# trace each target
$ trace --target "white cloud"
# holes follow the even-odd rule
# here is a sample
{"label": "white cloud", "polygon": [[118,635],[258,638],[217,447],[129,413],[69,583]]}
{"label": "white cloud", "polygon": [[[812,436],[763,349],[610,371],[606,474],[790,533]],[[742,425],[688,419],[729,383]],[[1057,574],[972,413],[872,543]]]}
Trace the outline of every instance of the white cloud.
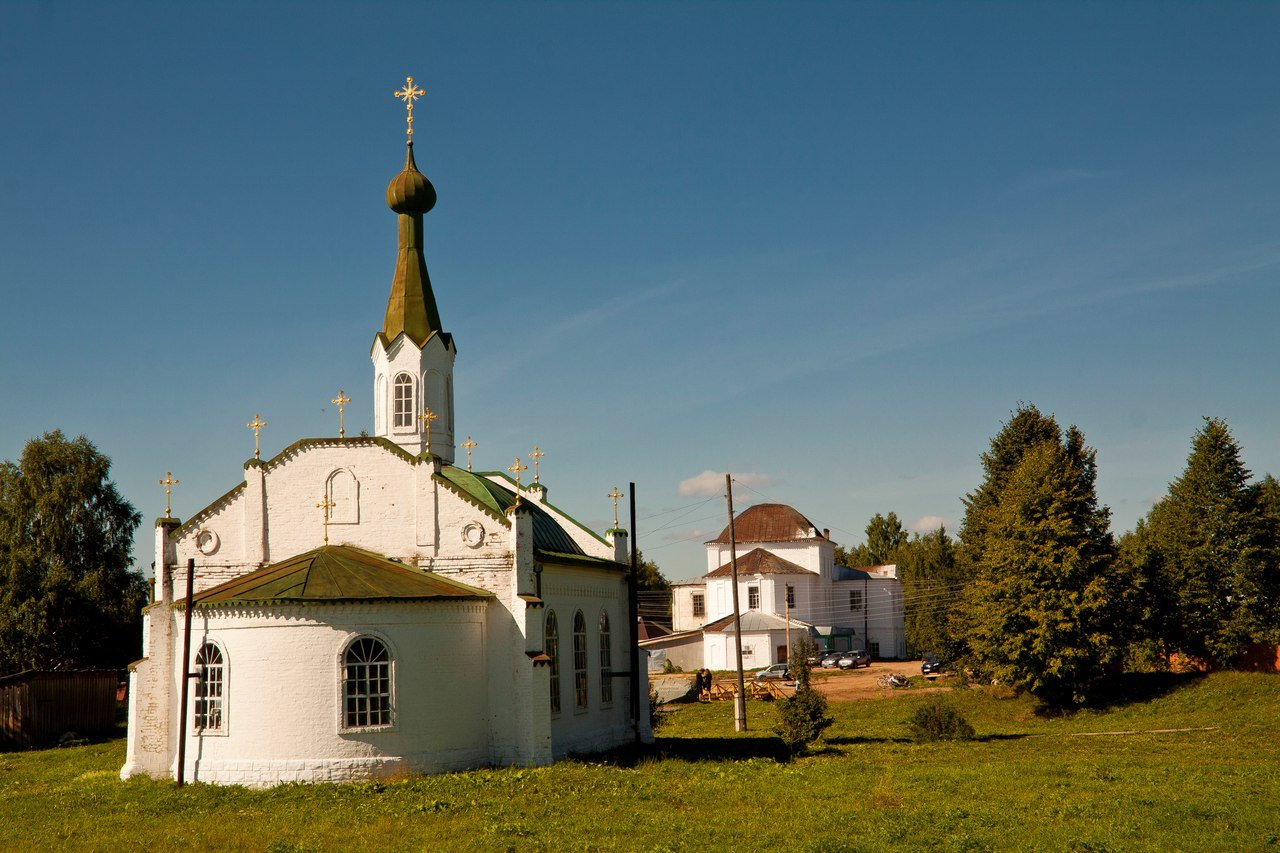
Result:
{"label": "white cloud", "polygon": [[[715,496],[723,493],[725,478],[725,472],[718,472],[706,470],[700,474],[680,482],[677,491],[678,495],[683,497],[704,496]],[[769,487],[772,483],[772,479],[767,475],[751,472],[733,474],[734,481],[749,487]]]}
{"label": "white cloud", "polygon": [[944,526],[954,531],[955,521],[934,515],[927,515],[919,518],[909,525],[909,530],[920,533],[928,533],[936,530],[940,527]]}

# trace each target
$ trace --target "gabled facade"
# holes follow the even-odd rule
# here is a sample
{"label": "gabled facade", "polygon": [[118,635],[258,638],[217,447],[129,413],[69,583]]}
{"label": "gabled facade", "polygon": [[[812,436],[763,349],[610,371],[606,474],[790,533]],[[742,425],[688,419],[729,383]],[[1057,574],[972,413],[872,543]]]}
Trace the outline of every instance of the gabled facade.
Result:
{"label": "gabled facade", "polygon": [[[788,645],[805,635],[829,650],[867,649],[874,658],[898,658],[906,655],[902,592],[895,565],[852,569],[834,564],[835,546],[828,535],[793,508],[780,504],[759,504],[740,513],[734,521],[738,569],[738,612],[742,614],[742,665],[750,669],[785,661]],[[673,635],[640,644],[651,651],[666,650],[674,663],[688,669],[692,655],[701,652],[697,665],[720,671],[737,667],[729,527],[719,537],[706,543],[708,572],[697,581],[679,582],[672,586]],[[696,653],[689,637],[701,635],[701,648]]]}

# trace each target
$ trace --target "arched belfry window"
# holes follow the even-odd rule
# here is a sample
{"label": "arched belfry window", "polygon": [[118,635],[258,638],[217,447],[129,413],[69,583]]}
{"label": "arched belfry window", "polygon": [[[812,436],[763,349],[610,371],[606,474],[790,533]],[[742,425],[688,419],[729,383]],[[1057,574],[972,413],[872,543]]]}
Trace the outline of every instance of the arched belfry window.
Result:
{"label": "arched belfry window", "polygon": [[561,706],[558,645],[558,625],[555,611],[549,610],[546,615],[544,631],[544,653],[550,658],[550,707],[551,713],[556,714],[560,712]]}
{"label": "arched belfry window", "polygon": [[599,627],[600,696],[602,705],[608,705],[612,702],[611,635],[610,624],[607,612],[601,611]]}
{"label": "arched belfry window", "polygon": [[575,697],[575,709],[584,710],[588,707],[588,666],[587,643],[585,620],[581,611],[575,611],[573,627],[574,685]]}
{"label": "arched belfry window", "polygon": [[344,674],[343,686],[344,704],[344,723],[346,728],[358,728],[390,725],[392,721],[391,657],[385,644],[374,637],[360,637],[349,645],[343,656]]}
{"label": "arched belfry window", "polygon": [[395,377],[393,391],[393,425],[397,428],[413,427],[414,423],[414,398],[413,379],[408,373],[401,373]]}
{"label": "arched belfry window", "polygon": [[200,647],[195,658],[195,672],[197,676],[195,687],[194,723],[197,730],[215,732],[222,730],[224,717],[225,663],[221,650],[213,642],[206,642]]}

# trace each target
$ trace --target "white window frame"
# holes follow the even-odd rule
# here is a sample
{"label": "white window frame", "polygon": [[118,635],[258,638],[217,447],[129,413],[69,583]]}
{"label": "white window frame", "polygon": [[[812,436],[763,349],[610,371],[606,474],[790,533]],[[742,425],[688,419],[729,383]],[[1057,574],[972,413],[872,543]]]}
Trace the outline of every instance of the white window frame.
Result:
{"label": "white window frame", "polygon": [[[228,732],[227,710],[228,682],[228,655],[220,643],[210,639],[204,639],[193,658],[192,673],[199,673],[200,677],[195,680],[191,722],[193,732],[199,736],[226,736]],[[219,722],[216,727],[200,725],[201,715],[200,710],[201,702],[210,702],[210,697],[201,697],[201,691],[206,683],[205,674],[199,662],[202,654],[206,648],[211,648],[219,655],[219,661],[217,665],[219,691],[216,699]]]}
{"label": "white window frame", "polygon": [[544,623],[544,653],[550,658],[549,673],[549,693],[548,697],[551,716],[555,718],[560,715],[562,707],[562,692],[560,688],[558,619],[554,610],[548,609]]}
{"label": "white window frame", "polygon": [[575,713],[585,713],[589,708],[589,660],[586,625],[585,618],[581,610],[576,610],[573,621],[572,630],[572,644],[574,671],[574,678],[573,682],[574,690]]}
{"label": "white window frame", "polygon": [[851,612],[861,612],[865,605],[865,603],[862,590],[852,589],[849,592],[849,608]]}
{"label": "white window frame", "polygon": [[691,596],[692,617],[706,617],[706,598],[704,593],[693,593]]}
{"label": "white window frame", "polygon": [[[386,637],[370,632],[363,632],[349,638],[341,647],[338,654],[338,728],[341,733],[396,731],[397,722],[396,679],[396,663],[398,656],[393,646]],[[347,657],[351,650],[363,640],[370,640],[381,644],[386,653],[387,709],[387,722],[350,725],[347,705],[348,695]],[[368,693],[365,698],[385,695],[381,693]],[[379,662],[358,662],[352,665],[368,665]]]}
{"label": "white window frame", "polygon": [[[414,404],[415,400],[415,384],[413,375],[406,372],[400,372],[394,377],[391,388],[392,398],[392,427],[397,432],[410,432],[415,428],[416,409]],[[408,394],[401,394],[401,389],[406,389]]]}
{"label": "white window frame", "polygon": [[760,588],[757,584],[747,587],[748,597],[748,609],[754,611],[760,609]]}
{"label": "white window frame", "polygon": [[611,707],[613,702],[612,653],[612,645],[611,624],[607,611],[602,609],[599,622],[600,701],[602,707]]}

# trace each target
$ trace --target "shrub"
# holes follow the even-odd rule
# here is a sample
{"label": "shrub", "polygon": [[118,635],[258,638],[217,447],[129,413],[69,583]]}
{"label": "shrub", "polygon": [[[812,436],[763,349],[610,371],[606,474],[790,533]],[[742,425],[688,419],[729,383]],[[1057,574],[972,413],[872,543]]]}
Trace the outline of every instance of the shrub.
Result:
{"label": "shrub", "polygon": [[779,724],[774,728],[792,755],[798,754],[821,736],[823,731],[835,721],[827,715],[827,699],[820,693],[807,686],[799,689],[793,696],[782,699],[777,704]]}
{"label": "shrub", "polygon": [[683,672],[682,668],[674,663],[671,659],[667,658],[664,662],[663,669],[663,673],[667,674]]}
{"label": "shrub", "polygon": [[968,740],[974,737],[974,729],[959,712],[938,700],[934,699],[918,707],[907,722],[913,739],[918,742],[928,742],[942,740]]}

